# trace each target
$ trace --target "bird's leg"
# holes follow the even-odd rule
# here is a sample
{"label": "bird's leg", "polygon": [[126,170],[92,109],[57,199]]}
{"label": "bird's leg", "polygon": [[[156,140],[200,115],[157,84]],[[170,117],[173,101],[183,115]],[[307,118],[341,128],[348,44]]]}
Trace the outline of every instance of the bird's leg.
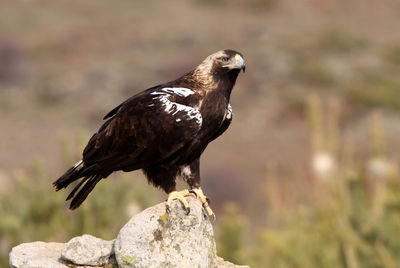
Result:
{"label": "bird's leg", "polygon": [[187,196],[194,196],[196,195],[188,190],[183,190],[181,191],[174,191],[170,192],[168,198],[166,202],[166,212],[169,213],[171,212],[171,207],[173,199],[174,200],[179,200],[185,208],[187,214],[188,216],[190,212],[190,208],[188,204],[188,203],[185,198]]}
{"label": "bird's leg", "polygon": [[194,188],[190,190],[189,191],[189,192],[194,194],[198,198],[199,198],[202,203],[203,207],[207,214],[207,216],[213,219],[214,222],[216,218],[216,217],[209,205],[209,200],[204,194],[201,188],[200,187],[198,188]]}
{"label": "bird's leg", "polygon": [[207,217],[212,218],[214,222],[215,220],[215,215],[211,209],[209,205],[209,203],[208,199],[204,194],[200,186],[200,160],[201,159],[197,158],[191,164],[182,166],[180,168],[180,174],[186,182],[187,182],[191,189],[188,192],[194,195],[198,198],[199,198],[202,203],[203,209],[203,214]]}

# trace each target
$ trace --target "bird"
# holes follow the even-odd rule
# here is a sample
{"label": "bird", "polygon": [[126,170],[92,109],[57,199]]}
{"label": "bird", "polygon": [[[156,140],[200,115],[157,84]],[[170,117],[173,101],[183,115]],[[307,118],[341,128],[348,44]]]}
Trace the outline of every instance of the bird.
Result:
{"label": "bird", "polygon": [[[57,192],[74,182],[78,181],[66,199],[71,200],[69,208],[73,210],[79,207],[100,180],[106,178],[112,173],[118,171],[128,172],[141,169],[145,175],[149,183],[165,191],[168,195],[166,202],[166,211],[170,213],[172,200],[179,200],[189,215],[191,209],[184,197],[193,196],[201,200],[206,215],[216,217],[209,205],[209,200],[203,192],[200,182],[200,157],[208,145],[226,131],[232,120],[232,108],[230,104],[231,93],[240,72],[246,70],[245,62],[242,54],[234,50],[228,49],[218,51],[208,56],[194,69],[175,80],[151,87],[127,99],[104,116],[105,121],[98,130],[89,140],[82,154],[82,159],[75,164],[53,183]],[[181,178],[188,184],[189,188],[181,191],[176,190],[176,178]]]}

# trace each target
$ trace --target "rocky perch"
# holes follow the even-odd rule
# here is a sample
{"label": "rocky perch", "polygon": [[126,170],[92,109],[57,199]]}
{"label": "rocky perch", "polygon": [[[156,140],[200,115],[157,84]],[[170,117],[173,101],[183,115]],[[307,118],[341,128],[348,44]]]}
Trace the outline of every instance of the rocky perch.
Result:
{"label": "rocky perch", "polygon": [[186,215],[178,201],[173,203],[173,208],[170,214],[165,214],[165,202],[149,208],[136,215],[121,229],[117,238],[111,241],[107,241],[88,235],[73,238],[67,243],[50,243],[40,242],[24,243],[13,248],[10,254],[10,268],[57,268],[80,267],[128,268],[157,267],[194,267],[198,268],[209,267],[243,268],[248,267],[235,265],[224,260],[216,255],[216,248],[212,226],[209,220],[203,216],[201,201],[189,196],[188,201],[191,208],[190,215]]}

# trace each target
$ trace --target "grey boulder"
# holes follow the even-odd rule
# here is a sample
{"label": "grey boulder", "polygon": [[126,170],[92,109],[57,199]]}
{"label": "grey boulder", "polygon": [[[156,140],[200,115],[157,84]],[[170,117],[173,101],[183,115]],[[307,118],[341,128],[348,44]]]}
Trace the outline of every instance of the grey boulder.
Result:
{"label": "grey boulder", "polygon": [[81,265],[99,266],[107,264],[115,264],[113,248],[114,241],[108,241],[86,234],[81,236],[73,238],[66,244],[61,253],[61,257],[62,259],[74,264]]}
{"label": "grey boulder", "polygon": [[203,215],[201,202],[197,199],[190,196],[187,200],[191,209],[190,214],[186,216],[186,212],[179,201],[173,202],[172,208],[170,213],[166,215],[165,208],[165,203],[158,204],[145,210],[134,217],[122,228],[115,242],[115,254],[119,267],[124,268],[133,267],[137,268],[142,267],[198,267],[196,268],[216,267],[216,248],[212,226],[209,220]]}
{"label": "grey boulder", "polygon": [[39,241],[37,242],[25,243],[13,248],[9,255],[11,268],[42,268],[46,267],[61,268],[66,268],[68,267],[58,260],[61,256],[61,252],[64,247],[65,243],[47,243]]}

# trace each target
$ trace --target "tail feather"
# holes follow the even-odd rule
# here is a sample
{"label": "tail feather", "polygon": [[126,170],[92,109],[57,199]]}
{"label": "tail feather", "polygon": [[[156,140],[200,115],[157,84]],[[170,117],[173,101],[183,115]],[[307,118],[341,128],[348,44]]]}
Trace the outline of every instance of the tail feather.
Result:
{"label": "tail feather", "polygon": [[86,177],[82,179],[81,180],[74,188],[71,192],[66,199],[66,201],[70,200],[73,196],[74,197],[75,194],[83,184],[83,183],[87,181],[88,177]]}
{"label": "tail feather", "polygon": [[[73,210],[79,207],[93,189],[98,182],[102,179],[102,176],[97,174],[92,176],[88,178],[83,179],[82,181],[87,181],[80,191],[74,196],[72,200],[69,209]],[[75,191],[80,187],[73,189],[73,192],[77,192]],[[83,183],[82,182],[77,185],[79,186]],[[72,197],[73,196],[69,197],[72,198]]]}
{"label": "tail feather", "polygon": [[56,189],[56,191],[58,191],[63,188],[65,188],[74,181],[82,177],[81,172],[84,164],[82,160],[78,162],[72,167],[68,170],[58,179],[54,182],[53,181],[53,185]]}
{"label": "tail feather", "polygon": [[[75,209],[79,207],[96,185],[103,177],[108,177],[102,174],[98,169],[96,164],[84,168],[84,162],[81,160],[63,174],[60,178],[56,180],[53,184],[57,191],[63,188],[65,188],[73,182],[81,178],[82,178],[80,182],[76,185],[68,196],[66,201],[72,199],[70,206],[70,209]],[[81,188],[82,184],[84,186]]]}

